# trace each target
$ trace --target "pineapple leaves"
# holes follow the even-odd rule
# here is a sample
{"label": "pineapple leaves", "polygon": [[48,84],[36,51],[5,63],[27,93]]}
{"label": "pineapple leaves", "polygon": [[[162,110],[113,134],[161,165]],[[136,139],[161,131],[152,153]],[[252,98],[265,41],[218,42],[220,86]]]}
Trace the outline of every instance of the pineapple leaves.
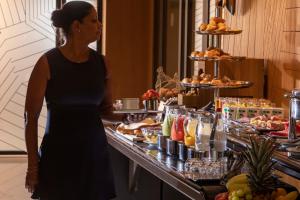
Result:
{"label": "pineapple leaves", "polygon": [[272,170],[275,163],[276,162],[272,162],[272,155],[275,149],[275,146],[273,141],[269,139],[262,139],[250,137],[250,145],[242,153],[246,163],[249,172],[248,177],[249,182],[252,190],[258,193],[262,193],[265,191],[271,190],[275,186],[275,181],[272,175]]}

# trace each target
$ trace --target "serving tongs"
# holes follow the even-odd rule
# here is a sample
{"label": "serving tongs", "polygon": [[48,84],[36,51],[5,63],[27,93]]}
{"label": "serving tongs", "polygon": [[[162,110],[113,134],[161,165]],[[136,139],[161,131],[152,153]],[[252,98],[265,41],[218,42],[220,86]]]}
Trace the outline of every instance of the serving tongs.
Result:
{"label": "serving tongs", "polygon": [[236,0],[217,0],[216,2],[216,6],[219,7],[226,7],[229,12],[233,15],[235,14],[236,6]]}

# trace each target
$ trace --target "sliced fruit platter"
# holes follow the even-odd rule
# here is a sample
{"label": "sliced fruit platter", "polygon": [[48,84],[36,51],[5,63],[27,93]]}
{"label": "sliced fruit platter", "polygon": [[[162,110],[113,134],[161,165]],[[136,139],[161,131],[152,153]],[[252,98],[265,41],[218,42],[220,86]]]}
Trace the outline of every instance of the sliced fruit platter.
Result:
{"label": "sliced fruit platter", "polygon": [[287,123],[287,121],[283,119],[278,116],[274,116],[268,117],[264,115],[262,115],[250,119],[250,125],[255,129],[258,131],[277,131],[284,130],[285,128],[285,123]]}

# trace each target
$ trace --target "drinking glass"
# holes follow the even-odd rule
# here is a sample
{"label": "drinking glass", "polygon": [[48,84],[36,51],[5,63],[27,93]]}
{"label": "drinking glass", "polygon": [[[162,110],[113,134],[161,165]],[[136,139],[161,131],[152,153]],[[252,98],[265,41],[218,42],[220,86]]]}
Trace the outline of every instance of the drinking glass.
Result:
{"label": "drinking glass", "polygon": [[210,139],[213,123],[213,117],[211,114],[199,113],[198,115],[197,113],[198,123],[197,127],[196,136],[195,147],[196,151],[205,152],[210,150]]}

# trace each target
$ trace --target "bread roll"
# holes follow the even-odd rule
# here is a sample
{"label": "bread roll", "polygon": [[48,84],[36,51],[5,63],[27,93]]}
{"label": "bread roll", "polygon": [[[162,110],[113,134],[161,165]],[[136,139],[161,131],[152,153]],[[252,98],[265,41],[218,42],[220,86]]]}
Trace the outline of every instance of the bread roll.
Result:
{"label": "bread roll", "polygon": [[213,79],[211,82],[212,86],[213,85],[219,86],[224,84],[223,83],[222,80],[218,79]]}
{"label": "bread roll", "polygon": [[191,79],[189,78],[184,78],[184,80],[183,78],[181,82],[184,83],[190,83],[191,81]]}
{"label": "bread roll", "polygon": [[205,31],[207,27],[207,24],[206,23],[202,23],[199,27],[200,32],[201,31]]}

